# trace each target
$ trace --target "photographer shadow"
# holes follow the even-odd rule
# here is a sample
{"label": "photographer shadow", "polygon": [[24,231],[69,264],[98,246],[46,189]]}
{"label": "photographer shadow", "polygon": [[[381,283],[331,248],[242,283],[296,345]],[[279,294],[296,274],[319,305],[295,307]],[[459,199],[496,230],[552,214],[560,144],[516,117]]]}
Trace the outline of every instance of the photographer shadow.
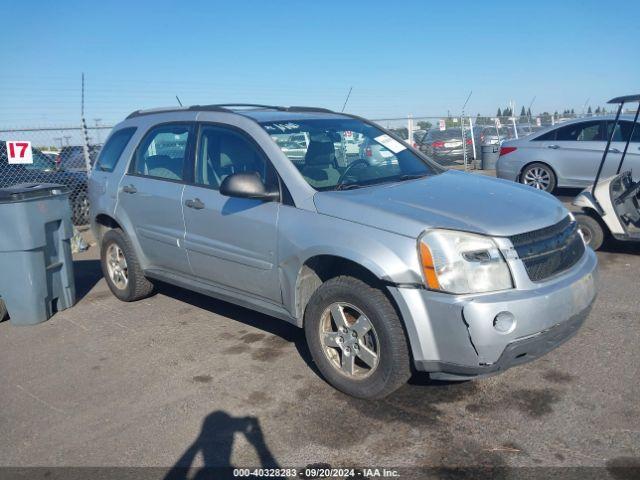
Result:
{"label": "photographer shadow", "polygon": [[[232,448],[235,434],[239,433],[244,435],[247,440],[254,448],[259,458],[260,464],[257,468],[280,468],[265,442],[264,436],[258,419],[252,416],[244,417],[233,417],[223,411],[215,411],[207,416],[204,421],[200,433],[196,439],[183,454],[165,476],[165,480],[185,480],[189,478],[195,480],[236,478],[233,474],[234,467],[231,463]],[[192,467],[197,453],[201,453],[203,460],[203,467]]]}

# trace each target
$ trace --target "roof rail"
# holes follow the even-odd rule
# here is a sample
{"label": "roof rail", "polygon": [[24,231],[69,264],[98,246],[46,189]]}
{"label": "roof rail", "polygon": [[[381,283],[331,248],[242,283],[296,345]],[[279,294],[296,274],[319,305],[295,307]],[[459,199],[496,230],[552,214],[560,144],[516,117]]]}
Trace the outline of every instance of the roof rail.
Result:
{"label": "roof rail", "polygon": [[262,104],[240,103],[231,103],[227,104],[222,104],[210,105],[216,107],[226,108],[235,107],[249,107],[260,108],[280,110],[283,110],[287,107],[268,105]]}
{"label": "roof rail", "polygon": [[288,107],[259,104],[239,103],[231,104],[195,105],[187,107],[172,107],[152,109],[142,110],[137,110],[133,112],[126,117],[128,119],[141,116],[162,113],[186,111],[209,111],[233,113],[238,113],[240,112],[234,111],[232,107],[250,107],[268,109],[285,112],[294,112],[298,113],[311,112],[336,113],[329,109],[318,107],[292,106]]}

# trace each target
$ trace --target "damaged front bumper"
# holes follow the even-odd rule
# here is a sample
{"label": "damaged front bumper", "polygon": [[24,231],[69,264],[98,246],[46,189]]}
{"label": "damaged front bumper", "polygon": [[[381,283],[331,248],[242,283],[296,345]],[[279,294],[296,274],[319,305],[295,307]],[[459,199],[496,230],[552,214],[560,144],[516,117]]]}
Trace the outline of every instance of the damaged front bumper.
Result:
{"label": "damaged front bumper", "polygon": [[[474,295],[451,295],[414,288],[389,287],[390,291],[397,303],[406,326],[416,369],[431,373],[432,378],[455,380],[494,374],[516,365],[534,360],[560,345],[575,334],[588,315],[596,295],[597,260],[594,252],[588,248],[582,259],[570,270],[546,282],[534,284],[527,279],[517,283],[514,290]],[[501,331],[494,324],[500,313],[514,320],[511,328]]]}

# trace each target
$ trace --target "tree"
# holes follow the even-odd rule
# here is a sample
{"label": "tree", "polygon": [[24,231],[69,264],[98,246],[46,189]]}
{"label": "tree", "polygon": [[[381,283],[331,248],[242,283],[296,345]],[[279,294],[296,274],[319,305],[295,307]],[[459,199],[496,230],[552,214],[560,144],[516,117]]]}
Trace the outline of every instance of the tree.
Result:
{"label": "tree", "polygon": [[527,111],[527,115],[530,119],[532,116],[532,114],[530,108],[528,108]]}
{"label": "tree", "polygon": [[418,121],[417,124],[418,128],[422,130],[428,130],[432,127],[432,123],[428,121],[423,121]]}
{"label": "tree", "polygon": [[499,117],[503,116],[502,115],[502,112],[500,108],[498,108],[496,116]]}
{"label": "tree", "polygon": [[587,112],[588,115],[592,115],[592,111],[591,106],[589,106]]}
{"label": "tree", "polygon": [[524,106],[522,106],[520,116],[521,118],[525,118],[527,115],[526,111]]}

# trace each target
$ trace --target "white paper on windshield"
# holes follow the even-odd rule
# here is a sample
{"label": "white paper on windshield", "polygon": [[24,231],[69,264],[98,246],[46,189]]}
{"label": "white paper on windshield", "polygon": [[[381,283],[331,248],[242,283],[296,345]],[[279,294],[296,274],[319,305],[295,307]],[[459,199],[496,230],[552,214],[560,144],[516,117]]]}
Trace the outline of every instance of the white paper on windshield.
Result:
{"label": "white paper on windshield", "polygon": [[378,136],[373,139],[390,150],[394,153],[398,153],[406,149],[402,144],[389,136],[385,134]]}
{"label": "white paper on windshield", "polygon": [[393,153],[389,151],[385,150],[382,150],[379,152],[382,157],[387,158],[393,157]]}

